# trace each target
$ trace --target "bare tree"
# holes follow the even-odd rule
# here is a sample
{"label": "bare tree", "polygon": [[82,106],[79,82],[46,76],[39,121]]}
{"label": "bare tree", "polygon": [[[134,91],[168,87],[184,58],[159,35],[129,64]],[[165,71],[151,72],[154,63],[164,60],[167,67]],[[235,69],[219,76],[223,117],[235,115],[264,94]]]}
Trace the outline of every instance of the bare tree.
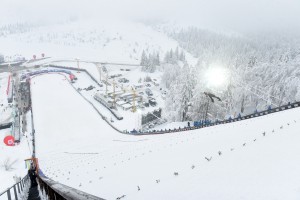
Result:
{"label": "bare tree", "polygon": [[1,168],[2,166],[5,170],[6,171],[11,171],[13,169],[13,165],[17,162],[17,159],[12,161],[11,161],[9,157],[7,158],[1,163]]}

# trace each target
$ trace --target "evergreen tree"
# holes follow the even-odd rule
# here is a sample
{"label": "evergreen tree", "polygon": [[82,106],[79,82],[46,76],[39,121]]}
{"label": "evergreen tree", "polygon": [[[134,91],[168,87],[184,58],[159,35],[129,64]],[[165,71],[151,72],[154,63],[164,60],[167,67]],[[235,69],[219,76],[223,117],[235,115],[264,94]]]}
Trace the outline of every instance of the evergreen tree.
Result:
{"label": "evergreen tree", "polygon": [[1,53],[0,56],[0,63],[4,62],[4,57]]}
{"label": "evergreen tree", "polygon": [[160,66],[160,57],[158,52],[156,55],[156,65],[159,66]]}
{"label": "evergreen tree", "polygon": [[147,59],[148,61],[146,54],[144,50],[143,51],[142,53],[140,65],[142,66],[146,66],[147,64]]}

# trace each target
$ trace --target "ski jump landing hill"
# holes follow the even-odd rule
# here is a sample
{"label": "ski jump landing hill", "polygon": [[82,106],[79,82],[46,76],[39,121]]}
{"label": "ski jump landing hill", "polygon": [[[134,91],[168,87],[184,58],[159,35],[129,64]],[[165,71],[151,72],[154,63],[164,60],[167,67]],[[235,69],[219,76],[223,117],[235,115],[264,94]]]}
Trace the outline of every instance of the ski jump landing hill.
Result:
{"label": "ski jump landing hill", "polygon": [[[31,87],[36,141],[36,155],[43,173],[47,178],[81,191],[106,199],[220,199],[224,200],[241,199],[251,200],[276,199],[296,200],[300,198],[300,173],[298,167],[300,163],[300,150],[299,146],[300,136],[300,111],[298,102],[268,111],[257,113],[251,116],[222,123],[218,125],[199,129],[194,129],[167,134],[134,136],[125,134],[121,134],[105,122],[90,104],[76,92],[65,77],[54,74],[47,74],[43,76],[36,76],[32,81]],[[51,188],[58,193],[65,190],[59,188]]]}
{"label": "ski jump landing hill", "polygon": [[[271,114],[260,117],[253,115],[250,119],[205,128],[167,134],[154,135],[144,135],[137,137],[120,133],[111,128],[99,115],[92,106],[85,101],[70,85],[67,81],[56,75],[46,75],[33,79],[32,89],[33,111],[35,115],[36,142],[37,156],[44,174],[48,177],[58,182],[105,199],[115,199],[124,195],[129,199],[221,199],[270,199],[284,195],[284,199],[297,199],[300,182],[300,175],[296,167],[300,162],[298,145],[300,112],[298,108],[290,109],[298,106],[298,104],[293,104],[273,110]],[[263,115],[266,113],[256,113],[257,116]],[[60,96],[59,101],[54,97]],[[274,111],[286,110],[282,112]]]}

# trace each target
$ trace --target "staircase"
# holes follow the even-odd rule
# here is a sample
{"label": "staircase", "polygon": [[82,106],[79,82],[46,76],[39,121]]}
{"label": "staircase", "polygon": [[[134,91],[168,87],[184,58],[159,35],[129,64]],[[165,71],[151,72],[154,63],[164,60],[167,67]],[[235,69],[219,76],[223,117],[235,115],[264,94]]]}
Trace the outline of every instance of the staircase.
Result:
{"label": "staircase", "polygon": [[27,200],[41,200],[40,196],[39,195],[38,187],[37,185],[35,186],[30,187],[28,194],[28,196]]}

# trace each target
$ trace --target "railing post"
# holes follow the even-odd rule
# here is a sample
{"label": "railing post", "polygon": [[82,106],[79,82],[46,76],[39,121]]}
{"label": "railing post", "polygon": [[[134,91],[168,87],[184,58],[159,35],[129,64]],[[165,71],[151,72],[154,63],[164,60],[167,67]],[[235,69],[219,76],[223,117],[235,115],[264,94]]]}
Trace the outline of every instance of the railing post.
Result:
{"label": "railing post", "polygon": [[20,193],[20,190],[19,183],[17,183],[18,193]]}
{"label": "railing post", "polygon": [[18,200],[18,198],[15,185],[13,187],[14,192],[15,200]]}
{"label": "railing post", "polygon": [[22,183],[20,181],[19,183],[21,187],[21,191],[23,191]]}
{"label": "railing post", "polygon": [[9,190],[8,188],[7,193],[8,200],[11,200],[10,188]]}

